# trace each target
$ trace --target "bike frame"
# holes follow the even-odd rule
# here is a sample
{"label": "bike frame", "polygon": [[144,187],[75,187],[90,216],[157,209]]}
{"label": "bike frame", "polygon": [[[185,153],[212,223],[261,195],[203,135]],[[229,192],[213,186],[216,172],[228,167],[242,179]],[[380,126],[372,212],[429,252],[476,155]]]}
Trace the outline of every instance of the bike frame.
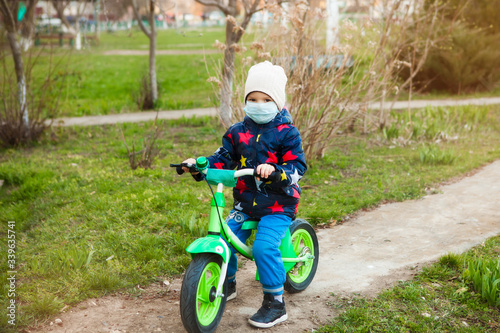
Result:
{"label": "bike frame", "polygon": [[[208,183],[217,184],[217,189],[211,202],[211,207],[208,230],[208,235],[195,241],[187,247],[186,251],[193,256],[199,253],[214,253],[220,255],[223,260],[221,271],[221,278],[218,284],[216,295],[218,297],[224,296],[222,293],[224,281],[227,274],[227,268],[231,252],[227,244],[229,244],[238,252],[247,258],[253,260],[252,247],[245,244],[239,240],[237,236],[233,233],[223,218],[224,214],[225,200],[223,192],[224,184],[234,187],[235,181],[238,177],[249,175],[254,176],[254,169],[228,170],[207,169],[207,168],[201,171],[206,175]],[[314,256],[307,254],[299,256],[295,253],[292,242],[290,231],[287,229],[285,236],[281,242],[280,249],[286,272],[290,271],[298,262],[306,262],[314,259]],[[241,229],[256,229],[259,221],[244,221]]]}

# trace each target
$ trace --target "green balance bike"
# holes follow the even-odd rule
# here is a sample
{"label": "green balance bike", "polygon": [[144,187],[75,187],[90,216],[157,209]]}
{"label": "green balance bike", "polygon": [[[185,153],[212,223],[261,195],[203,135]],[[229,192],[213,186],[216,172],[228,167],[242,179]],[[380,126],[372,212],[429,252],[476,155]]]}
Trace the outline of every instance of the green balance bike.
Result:
{"label": "green balance bike", "polygon": [[[228,244],[246,258],[253,260],[252,247],[241,242],[230,229],[223,218],[223,211],[225,204],[223,192],[223,186],[235,187],[238,178],[244,176],[256,176],[254,169],[226,170],[207,168],[208,162],[205,157],[199,157],[194,165],[187,163],[170,165],[176,167],[178,175],[184,172],[182,167],[187,167],[191,172],[196,171],[200,172],[202,177],[208,184],[217,186],[217,191],[212,193],[211,209],[207,236],[198,239],[188,246],[186,251],[191,254],[192,259],[185,273],[181,289],[180,310],[182,321],[185,328],[189,333],[208,332],[215,331],[222,317],[226,304],[228,284],[227,279],[227,269],[231,253]],[[319,247],[317,237],[311,225],[303,219],[294,219],[280,245],[282,258],[287,275],[284,289],[290,293],[297,293],[307,288],[312,281],[316,272],[319,258]],[[258,221],[244,221],[242,229],[257,229]],[[281,179],[280,173],[274,172],[266,181],[271,181]]]}

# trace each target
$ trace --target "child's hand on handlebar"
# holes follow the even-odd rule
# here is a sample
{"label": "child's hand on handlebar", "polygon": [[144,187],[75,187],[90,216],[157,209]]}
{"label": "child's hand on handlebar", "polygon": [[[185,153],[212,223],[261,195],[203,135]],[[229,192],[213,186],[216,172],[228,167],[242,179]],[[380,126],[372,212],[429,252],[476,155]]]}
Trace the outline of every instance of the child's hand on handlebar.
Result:
{"label": "child's hand on handlebar", "polygon": [[[186,163],[195,165],[196,164],[196,160],[193,158],[189,158],[185,160],[181,163]],[[182,168],[184,172],[190,172],[189,168],[183,166]],[[192,175],[195,175],[199,173],[200,172],[191,172]]]}
{"label": "child's hand on handlebar", "polygon": [[257,166],[256,171],[257,175],[261,176],[260,177],[256,177],[260,182],[261,178],[268,179],[272,172],[276,171],[275,167],[273,165],[267,164],[261,164]]}

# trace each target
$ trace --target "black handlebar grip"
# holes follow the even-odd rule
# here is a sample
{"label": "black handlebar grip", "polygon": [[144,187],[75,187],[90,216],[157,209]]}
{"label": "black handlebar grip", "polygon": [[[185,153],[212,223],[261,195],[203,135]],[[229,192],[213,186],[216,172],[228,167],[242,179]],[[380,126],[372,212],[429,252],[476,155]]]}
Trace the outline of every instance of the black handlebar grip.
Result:
{"label": "black handlebar grip", "polygon": [[176,169],[176,171],[178,175],[182,175],[184,172],[184,170],[182,168],[182,164],[170,164],[170,167],[175,167]]}
{"label": "black handlebar grip", "polygon": [[270,176],[266,179],[273,182],[279,182],[281,179],[281,172],[275,171],[273,172],[272,172]]}
{"label": "black handlebar grip", "polygon": [[281,180],[281,172],[277,171],[273,171],[269,176],[270,177],[265,178],[261,177],[257,174],[256,169],[254,172],[254,176],[256,177],[260,177],[261,179],[261,181],[265,181],[278,182]]}

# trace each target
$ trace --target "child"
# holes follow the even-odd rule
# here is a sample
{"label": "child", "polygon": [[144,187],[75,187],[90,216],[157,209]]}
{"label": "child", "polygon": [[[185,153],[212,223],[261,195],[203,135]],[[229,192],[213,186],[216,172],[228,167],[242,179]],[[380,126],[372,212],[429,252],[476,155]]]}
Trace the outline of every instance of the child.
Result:
{"label": "child", "polygon": [[[231,126],[222,138],[223,145],[208,160],[211,168],[228,169],[255,168],[259,177],[244,176],[239,179],[233,191],[234,201],[233,209],[227,219],[227,223],[236,236],[244,243],[251,234],[251,230],[241,230],[242,222],[248,219],[258,219],[259,223],[253,248],[253,252],[264,294],[263,306],[248,320],[251,325],[261,328],[268,328],[286,320],[287,316],[283,296],[283,285],[286,280],[286,274],[279,250],[280,243],[297,212],[301,189],[297,183],[303,175],[307,168],[299,132],[294,126],[288,110],[284,108],[286,96],[285,89],[287,78],[283,68],[266,61],[250,68],[245,86],[245,108],[246,116],[244,120]],[[228,268],[228,301],[236,297],[236,284],[237,258],[233,248]],[[281,173],[281,181],[271,183],[260,180],[267,177],[274,171]],[[194,159],[190,158],[183,162],[195,163]]]}

